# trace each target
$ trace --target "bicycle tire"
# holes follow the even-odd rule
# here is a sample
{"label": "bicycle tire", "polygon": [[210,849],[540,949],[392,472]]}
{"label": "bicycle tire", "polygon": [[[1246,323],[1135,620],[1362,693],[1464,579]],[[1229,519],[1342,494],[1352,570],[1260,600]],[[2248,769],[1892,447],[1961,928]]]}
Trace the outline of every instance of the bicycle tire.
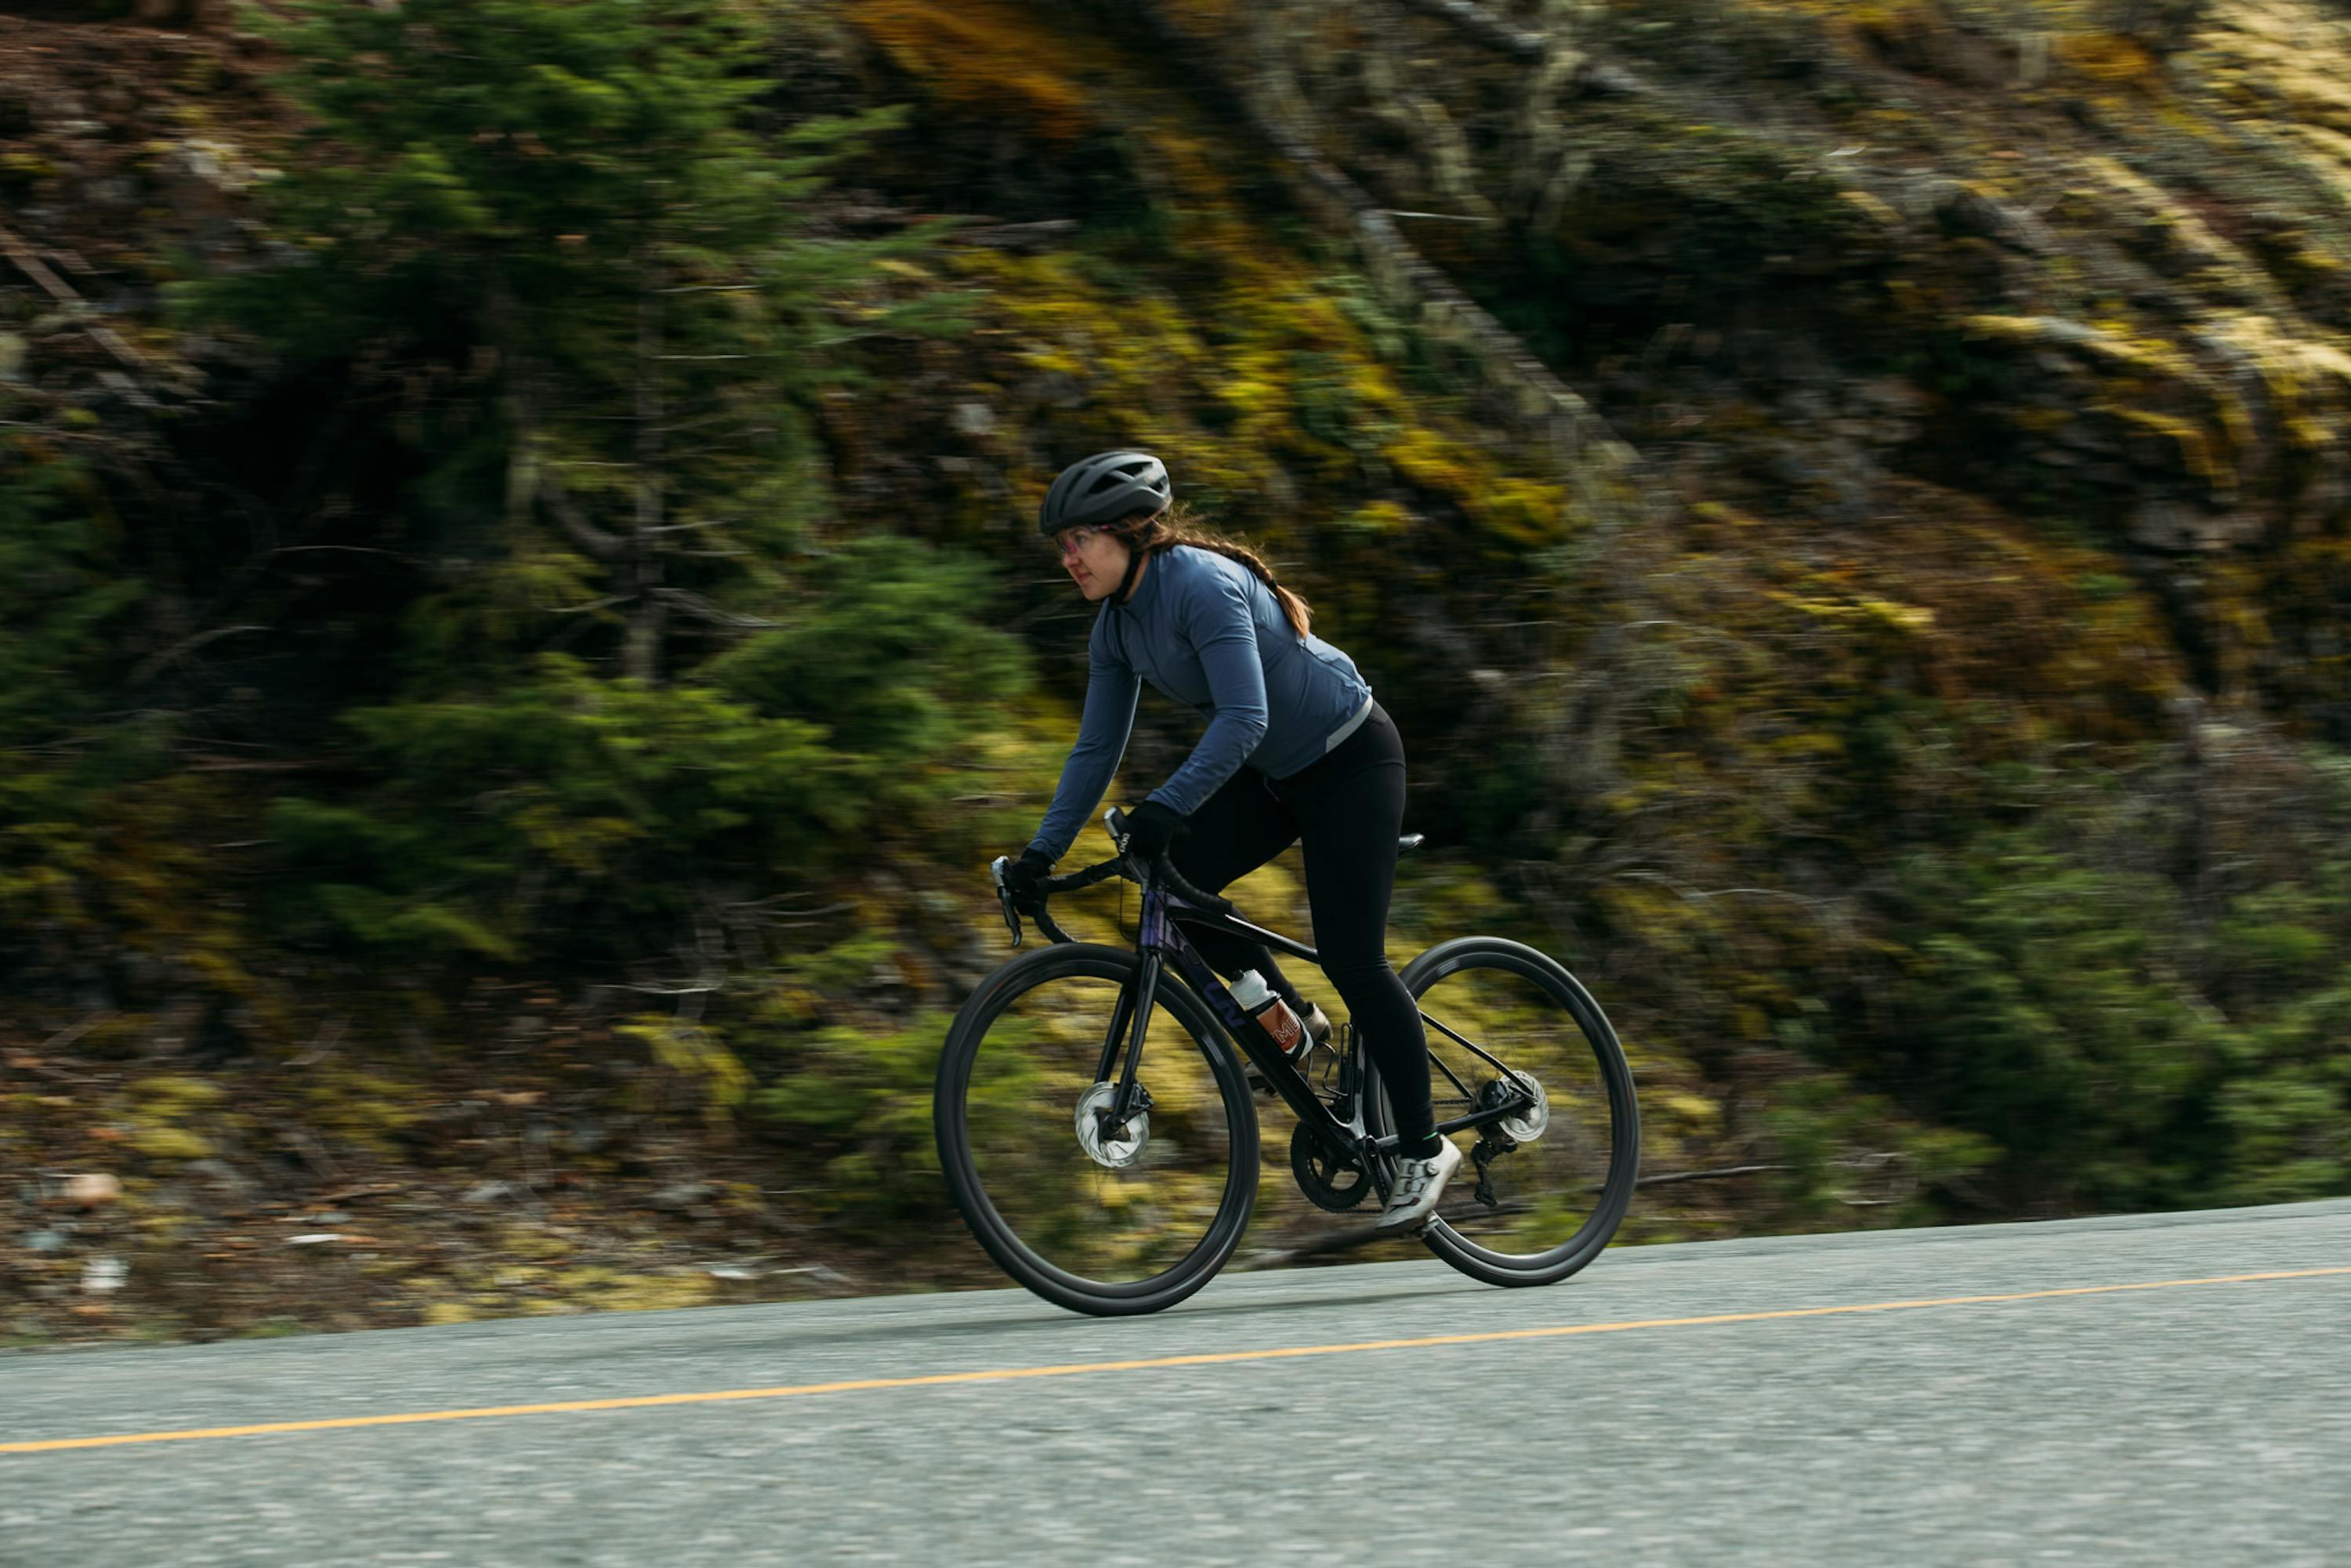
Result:
{"label": "bicycle tire", "polygon": [[[1565,967],[1538,950],[1503,937],[1468,936],[1439,943],[1408,963],[1399,977],[1417,1003],[1442,979],[1479,969],[1518,977],[1551,1000],[1572,1020],[1588,1050],[1607,1107],[1607,1166],[1591,1209],[1571,1238],[1534,1253],[1514,1253],[1483,1246],[1448,1220],[1442,1208],[1421,1237],[1430,1250],[1464,1274],[1500,1287],[1554,1284],[1584,1268],[1608,1246],[1628,1208],[1636,1184],[1639,1155],[1639,1119],[1635,1084],[1620,1043],[1599,1004]],[[1380,1091],[1376,1069],[1366,1062],[1366,1121],[1382,1135],[1394,1131],[1385,1095]],[[1447,1207],[1468,1213],[1459,1197],[1470,1192],[1473,1175],[1466,1163],[1447,1194]]]}
{"label": "bicycle tire", "polygon": [[[1224,1180],[1212,1217],[1197,1241],[1171,1265],[1138,1281],[1098,1279],[1048,1256],[996,1200],[1019,1195],[1001,1175],[995,1194],[976,1148],[969,1096],[989,1035],[1013,1004],[1058,980],[1086,979],[1128,987],[1141,960],[1130,950],[1071,942],[1040,948],[1011,960],[976,988],[950,1027],[938,1065],[934,1103],[935,1137],[951,1196],[976,1240],[1013,1280],[1045,1300],[1071,1310],[1098,1316],[1136,1315],[1165,1310],[1202,1288],[1233,1254],[1253,1210],[1259,1176],[1259,1133],[1254,1106],[1236,1052],[1204,1001],[1173,972],[1161,971],[1140,1079],[1145,1086],[1169,1074],[1166,1052],[1189,1049],[1202,1059],[1225,1117]],[[1066,1151],[1040,1151],[1040,1159],[1059,1158],[1074,1167]],[[1169,1038],[1171,1019],[1188,1039]],[[1197,1084],[1196,1069],[1186,1069],[1188,1080]],[[1048,1126],[1040,1106],[1037,1125]]]}

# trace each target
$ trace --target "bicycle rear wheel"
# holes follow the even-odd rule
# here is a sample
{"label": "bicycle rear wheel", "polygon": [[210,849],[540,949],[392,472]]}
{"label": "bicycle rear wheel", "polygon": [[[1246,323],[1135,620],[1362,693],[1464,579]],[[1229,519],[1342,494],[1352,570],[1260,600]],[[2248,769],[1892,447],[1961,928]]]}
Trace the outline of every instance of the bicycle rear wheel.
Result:
{"label": "bicycle rear wheel", "polygon": [[[976,1239],[1012,1278],[1045,1299],[1088,1314],[1121,1315],[1156,1312],[1186,1298],[1210,1279],[1237,1246],[1255,1202],[1259,1157],[1257,1121],[1241,1070],[1204,1002],[1172,973],[1161,973],[1138,1075],[1149,1108],[1123,1127],[1105,1129],[1092,1112],[1108,1104],[1126,1057],[1123,1003],[1141,961],[1133,952],[1086,944],[1060,944],[1015,958],[982,985],[953,1023],[939,1065],[934,1125],[948,1187]],[[1105,1051],[1114,1043],[1106,1082],[1098,1081]]]}
{"label": "bicycle rear wheel", "polygon": [[[1498,937],[1468,937],[1439,944],[1408,964],[1400,977],[1420,1006],[1429,1042],[1433,1099],[1439,1125],[1495,1102],[1520,1074],[1537,1089],[1536,1103],[1503,1123],[1489,1167],[1494,1207],[1477,1198],[1478,1171],[1468,1160],[1454,1176],[1424,1239],[1429,1249],[1466,1274],[1499,1285],[1548,1285],[1576,1272],[1606,1248],[1630,1203],[1638,1167],[1638,1110],[1631,1071],[1613,1030],[1595,1001],[1564,967],[1535,949]],[[1393,1116],[1374,1069],[1366,1108],[1375,1132],[1393,1133]],[[1450,1134],[1468,1153],[1478,1134],[1465,1131]]]}

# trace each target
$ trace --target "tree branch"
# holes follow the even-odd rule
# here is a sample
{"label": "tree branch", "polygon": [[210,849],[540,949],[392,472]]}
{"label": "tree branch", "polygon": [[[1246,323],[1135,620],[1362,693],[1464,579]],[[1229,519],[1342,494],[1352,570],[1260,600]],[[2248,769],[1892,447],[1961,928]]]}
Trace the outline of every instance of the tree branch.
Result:
{"label": "tree branch", "polygon": [[650,597],[672,605],[710,623],[739,629],[771,629],[782,624],[777,622],[737,614],[725,610],[700,595],[689,591],[663,585],[650,590]]}
{"label": "tree branch", "polygon": [[[87,302],[72,287],[56,276],[19,237],[5,227],[0,227],[0,251],[4,251],[20,270],[60,303],[86,308]],[[82,322],[82,329],[109,351],[128,370],[143,372],[150,369],[146,362],[131,346],[110,328],[99,323]]]}
{"label": "tree branch", "polygon": [[215,629],[194,635],[144,660],[130,673],[125,690],[134,690],[142,685],[167,666],[200,647],[220,638],[241,632],[274,631],[273,627],[256,624],[245,624]]}
{"label": "tree branch", "polygon": [[1450,22],[1485,45],[1526,59],[1542,59],[1549,46],[1543,34],[1514,28],[1468,0],[1400,0],[1405,8]]}
{"label": "tree branch", "polygon": [[1693,1181],[1725,1178],[1790,1170],[1793,1167],[1782,1165],[1750,1165],[1656,1175],[1637,1178],[1635,1187],[1677,1184]]}
{"label": "tree branch", "polygon": [[539,475],[539,488],[558,523],[590,555],[604,561],[621,559],[627,551],[622,538],[600,529],[587,520],[555,474],[550,469]]}

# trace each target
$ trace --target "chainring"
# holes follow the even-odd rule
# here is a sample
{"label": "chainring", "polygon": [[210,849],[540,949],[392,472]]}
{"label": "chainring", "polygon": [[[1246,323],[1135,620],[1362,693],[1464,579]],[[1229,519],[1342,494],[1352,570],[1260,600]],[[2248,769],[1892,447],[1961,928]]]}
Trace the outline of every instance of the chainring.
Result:
{"label": "chainring", "polygon": [[1359,1206],[1373,1191],[1373,1182],[1360,1166],[1337,1162],[1303,1123],[1294,1126],[1290,1141],[1290,1167],[1302,1193],[1317,1207],[1328,1212],[1343,1213]]}

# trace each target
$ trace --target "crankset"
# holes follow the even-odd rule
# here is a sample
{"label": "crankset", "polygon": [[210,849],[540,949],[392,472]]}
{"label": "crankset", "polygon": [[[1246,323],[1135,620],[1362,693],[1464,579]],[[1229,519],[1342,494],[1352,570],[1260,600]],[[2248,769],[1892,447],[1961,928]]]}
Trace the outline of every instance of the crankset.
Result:
{"label": "crankset", "polygon": [[1360,1205],[1374,1189],[1371,1178],[1359,1164],[1336,1158],[1303,1123],[1294,1127],[1290,1142],[1290,1166],[1302,1193],[1317,1207],[1329,1212],[1345,1212]]}

